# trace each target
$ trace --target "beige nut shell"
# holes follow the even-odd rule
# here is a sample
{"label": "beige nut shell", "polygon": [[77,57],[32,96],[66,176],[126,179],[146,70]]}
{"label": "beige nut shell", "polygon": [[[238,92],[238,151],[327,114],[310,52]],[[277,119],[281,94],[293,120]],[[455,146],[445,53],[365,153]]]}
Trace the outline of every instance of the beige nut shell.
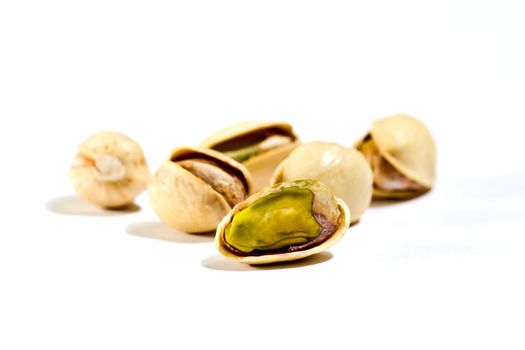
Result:
{"label": "beige nut shell", "polygon": [[294,141],[287,145],[269,150],[257,156],[251,158],[242,163],[251,173],[254,192],[259,190],[269,185],[273,173],[278,164],[287,157],[300,142],[291,125],[287,123],[277,122],[250,121],[237,124],[231,126],[214,132],[201,142],[200,146],[212,149],[217,145],[235,138],[266,129],[279,129],[283,131],[287,134],[293,137]]}
{"label": "beige nut shell", "polygon": [[[138,143],[121,133],[110,131],[104,131],[93,135],[78,146],[78,154],[69,171],[69,178],[77,194],[89,201],[102,207],[111,208],[121,207],[132,203],[135,197],[145,189],[150,176],[144,154]],[[103,177],[95,165],[95,160],[103,160],[113,163],[119,171],[118,176],[112,179]]]}
{"label": "beige nut shell", "polygon": [[209,149],[184,146],[173,150],[168,160],[163,162],[148,185],[148,191],[151,205],[158,216],[164,223],[179,230],[191,233],[201,233],[215,230],[219,222],[231,209],[223,196],[217,192],[208,184],[179,165],[174,162],[190,155],[197,157],[201,155],[213,159],[228,169],[232,170],[240,175],[249,195],[252,189],[250,174],[241,164],[218,152]]}
{"label": "beige nut shell", "polygon": [[222,219],[217,228],[215,238],[215,243],[218,250],[223,256],[239,262],[254,265],[267,264],[279,262],[291,261],[301,259],[323,251],[338,243],[344,235],[350,223],[350,211],[344,201],[339,198],[335,198],[340,214],[337,230],[325,241],[321,244],[305,250],[287,253],[272,254],[256,256],[240,256],[236,255],[225,246],[224,239],[224,233],[227,226],[232,220],[234,215],[254,202],[263,196],[273,193],[277,189],[274,187],[268,187],[263,190],[253,195],[237,205]]}
{"label": "beige nut shell", "polygon": [[[381,155],[397,170],[403,175],[412,180],[428,188],[432,187],[435,181],[436,165],[436,149],[434,140],[428,128],[420,121],[412,117],[405,115],[397,115],[373,121],[370,133]],[[358,147],[363,141],[363,139],[357,142]],[[404,198],[402,191],[398,194]],[[387,196],[391,197],[391,192],[388,192]],[[379,195],[382,191],[377,191]]]}
{"label": "beige nut shell", "polygon": [[287,181],[303,179],[314,179],[326,184],[335,195],[345,201],[349,208],[352,217],[351,223],[357,222],[369,206],[372,198],[373,175],[369,165],[365,158],[359,151],[334,143],[314,141],[299,145],[276,169],[272,178],[272,184]]}

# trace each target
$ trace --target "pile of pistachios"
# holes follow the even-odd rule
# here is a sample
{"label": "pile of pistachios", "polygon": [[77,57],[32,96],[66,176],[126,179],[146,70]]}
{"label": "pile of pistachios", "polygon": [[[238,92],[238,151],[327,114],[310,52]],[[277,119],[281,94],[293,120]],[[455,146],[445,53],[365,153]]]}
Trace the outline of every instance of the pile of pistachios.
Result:
{"label": "pile of pistachios", "polygon": [[137,142],[118,132],[103,132],[95,134],[79,145],[77,155],[70,169],[70,179],[77,194],[102,208],[120,208],[132,203],[135,197],[147,188],[151,205],[162,222],[178,230],[194,234],[214,231],[217,250],[226,257],[248,264],[262,264],[300,259],[322,251],[338,242],[352,223],[357,223],[374,198],[404,199],[418,196],[430,190],[435,182],[436,155],[435,144],[427,126],[414,118],[402,114],[374,121],[369,132],[352,147],[320,141],[302,143],[290,124],[269,122],[250,122],[238,124],[218,131],[205,138],[198,147],[177,147],[151,176],[144,153]]}

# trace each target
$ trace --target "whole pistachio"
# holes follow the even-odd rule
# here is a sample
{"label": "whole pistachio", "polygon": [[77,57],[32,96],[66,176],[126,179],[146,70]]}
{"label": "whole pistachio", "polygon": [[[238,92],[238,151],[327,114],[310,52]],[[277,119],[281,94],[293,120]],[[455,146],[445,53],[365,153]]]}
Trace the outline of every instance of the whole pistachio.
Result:
{"label": "whole pistachio", "polygon": [[150,175],[143,151],[135,141],[120,133],[108,131],[98,133],[90,137],[78,146],[78,152],[71,166],[69,173],[70,180],[77,194],[96,205],[107,208],[118,208],[132,203],[135,197],[145,189]]}
{"label": "whole pistachio", "polygon": [[350,213],[344,201],[333,196],[327,186],[315,180],[299,180],[301,181],[284,182],[264,189],[238,204],[226,215],[217,228],[215,240],[219,252],[229,258],[248,264],[262,264],[300,259],[325,250],[340,240],[348,227],[350,220]]}
{"label": "whole pistachio", "polygon": [[220,221],[233,206],[247,197],[251,191],[251,181],[249,173],[241,164],[222,154],[209,149],[189,147],[179,147],[172,152],[168,160],[163,162],[148,185],[148,191],[152,207],[161,220],[168,225],[182,231],[195,233],[214,231]]}
{"label": "whole pistachio", "polygon": [[270,180],[273,172],[278,164],[299,144],[299,138],[294,134],[291,124],[276,122],[246,122],[233,125],[210,134],[200,145],[220,152],[240,162],[247,168],[251,175],[255,192],[270,184]]}
{"label": "whole pistachio", "polygon": [[435,181],[436,165],[436,149],[434,141],[430,132],[424,124],[415,118],[404,115],[396,115],[388,118],[379,119],[373,122],[370,132],[363,138],[356,143],[356,148],[361,151],[371,165],[374,177],[374,198],[410,198],[425,193],[431,189]]}

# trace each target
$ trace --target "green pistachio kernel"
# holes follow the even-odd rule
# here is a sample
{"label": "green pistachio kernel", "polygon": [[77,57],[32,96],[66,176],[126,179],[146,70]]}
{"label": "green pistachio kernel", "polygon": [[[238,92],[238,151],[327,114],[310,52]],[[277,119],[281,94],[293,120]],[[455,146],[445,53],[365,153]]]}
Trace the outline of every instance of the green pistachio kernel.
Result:
{"label": "green pistachio kernel", "polygon": [[259,199],[246,208],[237,213],[233,218],[232,223],[226,228],[225,239],[230,245],[243,252],[248,253],[254,250],[272,250],[294,245],[306,243],[320,234],[321,228],[312,214],[313,199],[314,195],[308,188],[288,187]]}
{"label": "green pistachio kernel", "polygon": [[238,149],[224,152],[224,154],[237,161],[242,163],[243,162],[259,154],[259,145],[257,144],[255,145],[254,145]]}

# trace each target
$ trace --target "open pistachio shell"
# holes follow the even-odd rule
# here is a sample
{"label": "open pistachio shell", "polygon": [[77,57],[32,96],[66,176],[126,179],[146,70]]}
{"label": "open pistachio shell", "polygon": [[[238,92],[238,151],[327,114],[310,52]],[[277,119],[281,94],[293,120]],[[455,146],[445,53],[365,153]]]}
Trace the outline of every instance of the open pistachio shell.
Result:
{"label": "open pistachio shell", "polygon": [[[371,164],[374,174],[374,198],[407,198],[416,196],[430,190],[434,183],[436,170],[436,149],[434,141],[430,132],[424,124],[412,117],[404,115],[395,115],[395,116],[379,119],[373,122],[370,132],[355,144],[356,148],[363,152]],[[383,188],[377,184],[381,182],[389,182],[393,185],[389,188]]]}
{"label": "open pistachio shell", "polygon": [[78,146],[78,153],[71,166],[69,173],[70,180],[76,192],[85,199],[99,206],[107,208],[118,208],[132,203],[135,197],[145,189],[150,176],[143,151],[135,141],[120,133],[107,131],[98,133],[90,137]]}
{"label": "open pistachio shell", "polygon": [[234,205],[247,197],[251,192],[251,179],[249,173],[241,164],[222,154],[209,149],[189,147],[179,147],[172,152],[168,160],[163,162],[148,185],[148,191],[151,204],[154,210],[161,220],[168,225],[182,231],[194,233],[208,232],[216,229],[219,222],[231,209]]}
{"label": "open pistachio shell", "polygon": [[335,195],[345,201],[351,212],[351,223],[357,222],[370,204],[372,197],[373,176],[369,165],[365,158],[359,151],[333,143],[314,141],[300,145],[278,166],[272,178],[272,184],[301,179],[314,179],[326,184]]}
{"label": "open pistachio shell", "polygon": [[201,142],[201,146],[219,151],[243,163],[250,173],[253,181],[254,191],[258,191],[264,187],[269,185],[272,174],[279,163],[299,144],[299,140],[293,131],[292,126],[286,123],[272,122],[256,122],[255,121],[241,123],[219,130],[209,136]]}
{"label": "open pistachio shell", "polygon": [[217,228],[215,242],[220,253],[226,257],[246,264],[263,264],[301,259],[327,249],[339,241],[345,233],[350,221],[350,212],[344,201],[333,196],[327,186],[315,180],[300,180],[280,183],[262,190],[236,205],[222,220]]}

